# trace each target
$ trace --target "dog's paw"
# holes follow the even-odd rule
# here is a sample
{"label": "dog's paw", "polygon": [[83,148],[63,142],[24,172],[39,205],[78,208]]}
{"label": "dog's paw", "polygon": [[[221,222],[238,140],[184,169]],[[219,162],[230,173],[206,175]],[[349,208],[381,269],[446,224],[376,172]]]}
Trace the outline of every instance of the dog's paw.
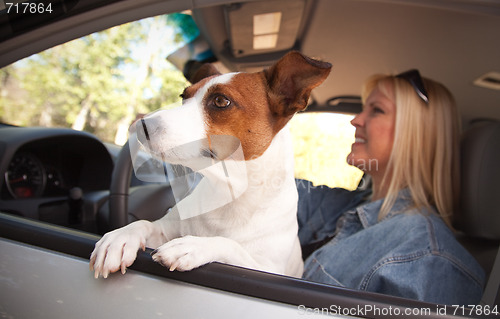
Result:
{"label": "dog's paw", "polygon": [[169,241],[158,248],[152,253],[153,260],[169,268],[170,271],[178,270],[179,271],[188,271],[206,264],[217,260],[216,250],[214,250],[214,245],[210,242],[216,238],[211,238],[190,236],[186,236]]}
{"label": "dog's paw", "polygon": [[95,279],[101,275],[106,279],[110,273],[120,270],[124,274],[126,270],[135,260],[139,249],[145,250],[146,246],[147,227],[139,222],[135,222],[124,227],[105,234],[96,244],[94,250],[91,254],[89,268],[95,272]]}

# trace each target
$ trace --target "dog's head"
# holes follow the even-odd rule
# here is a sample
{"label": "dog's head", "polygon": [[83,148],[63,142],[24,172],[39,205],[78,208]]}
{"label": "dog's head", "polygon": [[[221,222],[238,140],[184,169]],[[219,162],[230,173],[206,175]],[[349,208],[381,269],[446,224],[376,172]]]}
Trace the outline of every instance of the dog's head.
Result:
{"label": "dog's head", "polygon": [[[258,73],[238,73],[220,74],[213,65],[207,64],[201,67],[190,80],[192,84],[183,91],[183,105],[174,109],[158,111],[137,122],[137,133],[140,139],[147,139],[149,149],[171,163],[182,163],[193,158],[210,156],[222,159],[233,151],[240,142],[246,160],[259,157],[269,146],[275,135],[282,129],[295,113],[306,108],[311,91],[325,80],[331,70],[331,64],[314,60],[296,52],[290,52],[269,68]],[[223,136],[234,137],[227,139],[218,139],[218,143],[214,143],[212,136]]]}

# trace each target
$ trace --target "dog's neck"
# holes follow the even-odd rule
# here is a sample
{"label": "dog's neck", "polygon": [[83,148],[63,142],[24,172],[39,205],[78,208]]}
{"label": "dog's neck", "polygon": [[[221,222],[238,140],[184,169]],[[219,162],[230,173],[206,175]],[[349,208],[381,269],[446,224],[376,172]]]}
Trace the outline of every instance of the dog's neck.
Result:
{"label": "dog's neck", "polygon": [[255,196],[258,200],[263,202],[274,198],[283,190],[287,184],[294,183],[294,164],[292,143],[288,126],[287,126],[276,135],[268,148],[260,157],[246,161],[246,165],[248,178],[248,188],[245,192],[244,197],[250,197]]}

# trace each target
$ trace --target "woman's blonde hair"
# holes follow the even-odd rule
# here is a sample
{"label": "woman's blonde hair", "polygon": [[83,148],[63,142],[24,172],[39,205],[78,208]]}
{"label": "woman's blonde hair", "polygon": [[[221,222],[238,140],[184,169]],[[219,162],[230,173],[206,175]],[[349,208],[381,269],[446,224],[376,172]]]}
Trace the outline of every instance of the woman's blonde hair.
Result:
{"label": "woman's blonde hair", "polygon": [[364,86],[362,96],[364,102],[373,89],[377,88],[394,101],[396,108],[396,115],[393,147],[383,181],[383,185],[388,185],[388,190],[379,215],[379,220],[385,217],[391,209],[401,189],[408,188],[416,208],[424,208],[430,210],[434,207],[445,222],[452,229],[452,216],[457,204],[460,186],[459,165],[459,138],[461,126],[457,108],[453,97],[446,87],[439,83],[423,77],[424,86],[428,94],[429,103],[427,104],[418,96],[415,90],[407,80],[393,76],[377,75],[370,78]]}

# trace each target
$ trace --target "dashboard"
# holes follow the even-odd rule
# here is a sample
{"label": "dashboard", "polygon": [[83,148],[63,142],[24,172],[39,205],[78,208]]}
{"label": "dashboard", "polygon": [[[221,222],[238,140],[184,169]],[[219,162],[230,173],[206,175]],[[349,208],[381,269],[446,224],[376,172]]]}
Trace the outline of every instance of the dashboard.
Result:
{"label": "dashboard", "polygon": [[31,128],[8,126],[0,126],[0,176],[2,180],[0,184],[0,211],[35,219],[64,225],[90,222],[97,208],[92,208],[91,212],[85,213],[86,207],[82,207],[83,197],[94,196],[109,191],[113,166],[113,159],[106,146],[93,135],[83,132],[60,128]]}

